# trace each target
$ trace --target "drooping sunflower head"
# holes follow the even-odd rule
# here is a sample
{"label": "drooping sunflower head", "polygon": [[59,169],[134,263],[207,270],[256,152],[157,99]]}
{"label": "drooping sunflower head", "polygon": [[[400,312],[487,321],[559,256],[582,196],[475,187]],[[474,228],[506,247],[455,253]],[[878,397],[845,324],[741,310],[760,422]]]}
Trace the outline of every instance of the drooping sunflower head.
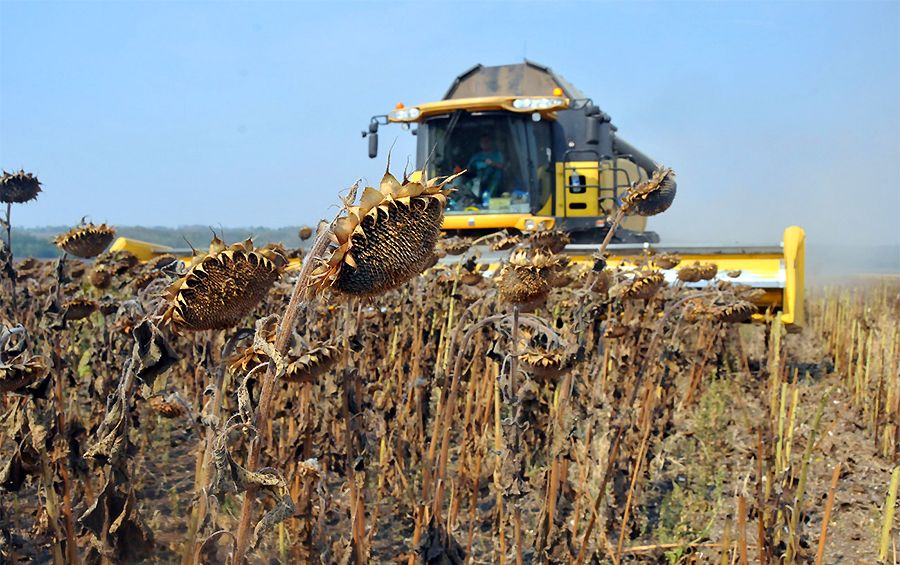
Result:
{"label": "drooping sunflower head", "polygon": [[699,268],[699,275],[701,280],[711,280],[716,277],[718,271],[718,267],[716,263],[702,263]]}
{"label": "drooping sunflower head", "polygon": [[633,279],[624,281],[611,291],[611,294],[617,295],[624,299],[648,299],[655,295],[657,291],[665,285],[665,279],[663,274],[658,271],[639,272]]}
{"label": "drooping sunflower head", "polygon": [[571,364],[571,356],[561,349],[548,349],[537,347],[526,349],[526,351],[520,357],[524,364],[529,367],[536,377],[545,378],[551,378],[560,376],[570,368]]}
{"label": "drooping sunflower head", "polygon": [[660,167],[655,170],[650,178],[633,186],[622,199],[624,209],[642,216],[654,216],[667,210],[671,205],[675,197],[676,191],[675,174],[672,169],[665,167]]}
{"label": "drooping sunflower head", "polygon": [[677,254],[665,253],[653,257],[653,263],[661,269],[666,269],[666,270],[675,268],[681,261],[681,259]]}
{"label": "drooping sunflower head", "polygon": [[463,254],[468,251],[472,244],[470,240],[462,237],[454,236],[455,237],[446,238],[440,241],[440,245],[447,255],[458,256]]}
{"label": "drooping sunflower head", "polygon": [[512,235],[507,232],[502,232],[502,234],[490,244],[490,249],[493,251],[504,251],[513,248],[521,242],[521,237],[516,235]]}
{"label": "drooping sunflower head", "polygon": [[[328,229],[331,246],[326,257],[313,273],[312,286],[319,291],[328,288],[343,294],[362,297],[371,297],[396,288],[424,270],[430,264],[440,233],[440,228],[449,191],[445,186],[459,175],[420,182],[413,182],[406,179],[401,183],[387,171],[377,189],[366,186],[357,205],[346,205],[343,214]],[[352,201],[356,196],[352,193],[348,200]]]}
{"label": "drooping sunflower head", "polygon": [[757,311],[757,307],[752,303],[744,300],[740,300],[731,304],[718,307],[715,312],[715,317],[717,320],[729,323],[739,323],[749,320]]}
{"label": "drooping sunflower head", "polygon": [[299,238],[304,241],[309,239],[313,235],[314,231],[310,226],[304,225],[299,228],[298,233]]}
{"label": "drooping sunflower head", "polygon": [[113,275],[118,276],[126,274],[140,263],[139,259],[135,255],[128,251],[124,250],[118,250],[104,253],[98,256],[95,262],[95,265],[107,268]]}
{"label": "drooping sunflower head", "polygon": [[541,301],[549,293],[554,276],[561,266],[560,260],[553,255],[540,250],[518,250],[511,254],[508,263],[503,266],[497,278],[497,282],[501,300],[518,305],[523,305]]}
{"label": "drooping sunflower head", "polygon": [[313,347],[306,349],[299,355],[290,357],[282,379],[287,382],[313,382],[320,376],[330,369],[340,360],[342,349],[333,343],[329,342],[323,342]]}
{"label": "drooping sunflower head", "polygon": [[287,262],[282,255],[271,249],[255,249],[250,239],[227,247],[220,239],[214,238],[208,254],[194,257],[190,266],[182,277],[169,287],[167,297],[169,305],[162,319],[176,329],[193,331],[227,329],[235,326],[257,306],[280,277]]}
{"label": "drooping sunflower head", "polygon": [[137,292],[146,288],[157,279],[164,278],[165,274],[160,270],[146,270],[133,279],[131,283],[132,288]]}
{"label": "drooping sunflower head", "polygon": [[169,419],[181,417],[187,413],[185,406],[173,393],[165,396],[160,395],[152,396],[148,399],[148,405],[151,410],[161,417]]}
{"label": "drooping sunflower head", "polygon": [[554,229],[535,232],[529,238],[529,243],[533,249],[539,249],[547,251],[551,253],[560,253],[571,241],[570,235],[562,231]]}
{"label": "drooping sunflower head", "polygon": [[96,266],[90,273],[89,280],[93,286],[99,290],[106,290],[111,286],[112,280],[112,275],[106,267],[102,266]]}
{"label": "drooping sunflower head", "polygon": [[678,269],[677,274],[677,278],[682,281],[690,283],[699,282],[703,273],[702,265],[698,262],[694,262],[693,264],[685,265]]}
{"label": "drooping sunflower head", "polygon": [[78,226],[55,238],[55,244],[67,253],[71,255],[83,258],[92,258],[98,256],[107,248],[114,238],[116,230],[105,224],[96,225],[92,223],[87,223]]}
{"label": "drooping sunflower head", "polygon": [[24,203],[36,199],[41,190],[41,183],[35,176],[22,170],[16,172],[8,173],[4,170],[0,176],[0,202],[13,204],[18,203]]}
{"label": "drooping sunflower head", "polygon": [[82,320],[90,316],[100,306],[97,302],[93,300],[81,297],[77,297],[68,301],[64,304],[64,308],[66,319],[70,321]]}

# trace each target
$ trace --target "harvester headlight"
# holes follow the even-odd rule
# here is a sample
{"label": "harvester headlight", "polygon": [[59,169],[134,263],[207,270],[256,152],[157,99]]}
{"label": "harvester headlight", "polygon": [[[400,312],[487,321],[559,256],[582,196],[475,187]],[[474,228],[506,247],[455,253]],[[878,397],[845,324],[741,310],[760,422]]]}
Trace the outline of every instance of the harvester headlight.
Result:
{"label": "harvester headlight", "polygon": [[533,219],[526,219],[524,223],[524,229],[527,231],[531,231],[535,230],[535,223]]}
{"label": "harvester headlight", "polygon": [[409,108],[397,108],[389,113],[389,118],[391,121],[402,122],[406,122],[415,121],[420,115],[420,110],[414,106]]}
{"label": "harvester headlight", "polygon": [[564,98],[549,97],[551,98],[520,98],[514,99],[512,105],[514,109],[525,111],[534,111],[547,110],[557,108],[564,107],[566,102]]}

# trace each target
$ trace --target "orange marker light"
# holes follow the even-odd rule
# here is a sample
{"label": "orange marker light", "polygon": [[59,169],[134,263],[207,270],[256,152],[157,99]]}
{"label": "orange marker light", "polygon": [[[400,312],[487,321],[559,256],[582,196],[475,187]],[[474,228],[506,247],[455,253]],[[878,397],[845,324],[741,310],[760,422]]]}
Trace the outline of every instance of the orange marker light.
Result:
{"label": "orange marker light", "polygon": [[403,103],[402,102],[398,102],[396,105],[396,109],[402,109],[405,107]]}
{"label": "orange marker light", "polygon": [[563,90],[559,87],[555,87],[553,90],[553,95],[556,96],[562,96],[563,94]]}

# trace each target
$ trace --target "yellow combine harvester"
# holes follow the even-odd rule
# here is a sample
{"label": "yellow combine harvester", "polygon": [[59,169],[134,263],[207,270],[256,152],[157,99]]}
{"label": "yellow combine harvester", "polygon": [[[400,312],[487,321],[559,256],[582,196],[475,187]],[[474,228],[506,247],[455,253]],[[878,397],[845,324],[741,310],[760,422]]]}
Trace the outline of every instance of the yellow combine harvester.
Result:
{"label": "yellow combine harvester", "polygon": [[[574,242],[565,249],[574,261],[593,262],[590,256],[607,233],[622,196],[632,184],[646,179],[657,163],[620,137],[609,115],[551,69],[527,61],[520,64],[489,67],[478,65],[457,77],[442,100],[408,107],[400,104],[388,114],[373,116],[363,136],[368,138],[369,157],[377,157],[379,126],[398,123],[417,137],[417,172],[435,176],[468,170],[454,185],[455,191],[449,200],[443,227],[448,234],[476,237],[503,230],[525,232],[556,228],[570,233]],[[759,306],[780,309],[783,323],[796,326],[803,325],[803,274],[805,237],[802,228],[790,227],[785,230],[782,245],[769,247],[732,247],[710,246],[680,247],[657,246],[659,235],[646,229],[646,218],[635,215],[625,217],[608,249],[613,266],[650,247],[656,251],[678,253],[685,262],[716,262],[722,277],[729,271],[742,271],[738,277],[726,280],[766,290]],[[161,253],[179,252],[162,246],[120,238],[112,248],[130,251],[145,261]],[[503,258],[486,252],[481,260],[493,262]],[[675,272],[665,273],[673,281]]]}
{"label": "yellow combine harvester", "polygon": [[[368,138],[370,158],[378,156],[378,127],[399,122],[417,137],[417,169],[434,176],[468,170],[453,186],[457,189],[448,203],[443,228],[449,235],[480,236],[497,231],[525,232],[556,228],[569,232],[574,242],[565,250],[576,261],[592,261],[590,256],[604,237],[628,187],[647,178],[657,167],[656,162],[620,137],[609,116],[579,90],[548,68],[525,60],[519,64],[488,67],[477,65],[457,77],[442,100],[407,107],[401,104],[388,114],[373,116],[363,136]],[[659,235],[646,229],[646,217],[626,215],[609,248],[612,264],[641,253],[648,245],[658,252],[678,252],[685,262],[716,262],[723,277],[727,271],[741,271],[740,276],[728,280],[766,290],[760,306],[781,309],[785,324],[803,325],[803,271],[805,236],[801,227],[786,228],[781,247],[727,247],[715,246],[675,247],[657,246]],[[666,275],[674,280],[675,272]]]}

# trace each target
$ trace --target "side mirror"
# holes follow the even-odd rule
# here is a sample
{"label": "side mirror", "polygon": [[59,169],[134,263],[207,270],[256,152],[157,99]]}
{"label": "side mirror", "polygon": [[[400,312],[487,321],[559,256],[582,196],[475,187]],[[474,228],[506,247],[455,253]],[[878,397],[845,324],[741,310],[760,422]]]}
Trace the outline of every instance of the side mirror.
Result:
{"label": "side mirror", "polygon": [[377,132],[375,133],[370,133],[368,136],[368,154],[369,158],[373,158],[377,157],[378,149],[378,136]]}
{"label": "side mirror", "polygon": [[373,158],[377,157],[378,151],[378,124],[376,121],[372,121],[369,126],[369,130],[367,134],[368,140],[368,154],[369,158]]}

